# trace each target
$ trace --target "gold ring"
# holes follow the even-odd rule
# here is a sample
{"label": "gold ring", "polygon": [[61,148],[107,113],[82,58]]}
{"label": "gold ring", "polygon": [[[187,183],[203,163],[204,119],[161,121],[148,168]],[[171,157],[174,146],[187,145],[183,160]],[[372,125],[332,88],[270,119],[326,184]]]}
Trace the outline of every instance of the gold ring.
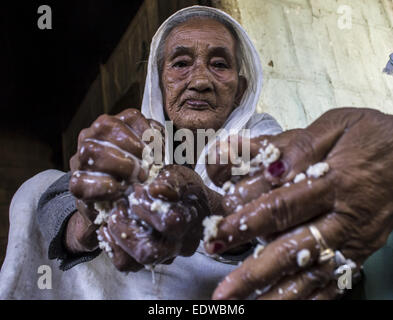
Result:
{"label": "gold ring", "polygon": [[330,248],[328,246],[326,242],[322,236],[320,232],[314,225],[307,226],[316,241],[320,247],[320,254],[318,260],[319,263],[323,263],[328,261],[334,257],[335,255],[334,251]]}

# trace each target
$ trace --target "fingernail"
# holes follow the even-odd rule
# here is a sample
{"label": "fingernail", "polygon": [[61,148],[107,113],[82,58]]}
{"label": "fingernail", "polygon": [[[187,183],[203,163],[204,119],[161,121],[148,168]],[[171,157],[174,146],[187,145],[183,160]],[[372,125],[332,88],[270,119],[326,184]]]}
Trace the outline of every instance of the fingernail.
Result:
{"label": "fingernail", "polygon": [[212,250],[213,254],[217,253],[223,250],[225,246],[224,242],[220,241],[216,241],[211,244],[212,246]]}
{"label": "fingernail", "polygon": [[218,293],[214,293],[213,297],[211,298],[214,300],[225,300],[225,297],[223,293],[219,292]]}
{"label": "fingernail", "polygon": [[278,161],[271,163],[268,168],[268,172],[274,177],[278,177],[282,175],[283,174],[285,170],[285,166],[283,162],[284,161],[279,160]]}

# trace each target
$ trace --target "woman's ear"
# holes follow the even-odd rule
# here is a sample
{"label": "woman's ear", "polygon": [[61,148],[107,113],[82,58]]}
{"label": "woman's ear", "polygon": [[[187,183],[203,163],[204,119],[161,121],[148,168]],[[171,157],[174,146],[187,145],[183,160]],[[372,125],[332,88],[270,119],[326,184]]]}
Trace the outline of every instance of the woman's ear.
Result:
{"label": "woman's ear", "polygon": [[239,78],[238,87],[237,92],[235,98],[235,107],[239,106],[245,91],[246,91],[247,87],[248,86],[247,81],[245,77],[240,75]]}

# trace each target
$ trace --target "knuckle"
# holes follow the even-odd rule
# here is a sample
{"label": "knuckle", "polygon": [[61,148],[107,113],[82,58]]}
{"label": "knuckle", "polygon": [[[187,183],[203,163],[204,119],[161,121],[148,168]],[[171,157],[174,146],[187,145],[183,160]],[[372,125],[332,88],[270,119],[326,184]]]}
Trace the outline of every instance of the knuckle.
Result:
{"label": "knuckle", "polygon": [[129,116],[142,116],[141,112],[138,109],[134,108],[130,108],[125,110],[120,114],[125,114]]}
{"label": "knuckle", "polygon": [[144,117],[141,112],[137,109],[133,108],[129,108],[131,109],[127,109],[120,113],[116,116],[119,119],[124,123],[125,123],[130,126],[134,127],[134,125],[139,119],[144,118]]}
{"label": "knuckle", "polygon": [[80,199],[85,198],[86,194],[88,193],[85,187],[84,186],[83,180],[80,176],[79,179],[77,176],[73,175],[70,180],[69,185],[69,189],[72,194],[77,198]]}
{"label": "knuckle", "polygon": [[[287,201],[285,197],[278,196],[274,198],[270,204],[270,215],[274,225],[277,231],[282,231],[287,229],[287,228],[290,224],[290,217],[289,212],[290,212]],[[267,206],[269,207],[269,203]]]}
{"label": "knuckle", "polygon": [[158,130],[163,136],[165,132],[165,128],[158,122],[154,120],[150,119],[147,121],[149,121],[150,127],[157,130]]}
{"label": "knuckle", "polygon": [[82,143],[83,151],[81,149],[80,153],[80,157],[82,157],[87,154],[87,155],[94,154],[97,148],[97,147],[94,142],[90,141],[86,141]]}
{"label": "knuckle", "polygon": [[162,250],[160,250],[160,246],[156,244],[152,244],[151,246],[147,245],[151,242],[147,242],[147,244],[145,245],[141,244],[138,246],[139,250],[134,250],[134,252],[133,256],[137,262],[143,265],[148,265],[156,263],[163,254]]}
{"label": "knuckle", "polygon": [[259,277],[253,273],[245,269],[240,276],[240,277],[242,281],[243,290],[245,291],[252,292],[255,288],[259,288],[263,283]]}
{"label": "knuckle", "polygon": [[69,165],[70,163],[70,168],[71,172],[73,172],[79,169],[80,164],[79,161],[78,153],[77,153],[73,155],[70,160]]}
{"label": "knuckle", "polygon": [[84,141],[86,142],[83,142],[80,150],[78,156],[80,162],[80,166],[81,168],[88,167],[94,167],[95,161],[97,157],[98,159],[97,155],[101,153],[100,146],[95,144],[95,143],[88,141],[90,142]]}
{"label": "knuckle", "polygon": [[328,279],[327,274],[318,270],[314,271],[309,271],[304,274],[301,278],[302,283],[306,284],[304,285],[309,285],[315,288],[319,288],[324,286],[327,283]]}
{"label": "knuckle", "polygon": [[166,201],[178,201],[179,199],[179,195],[176,189],[168,183],[165,181],[161,181],[163,180],[156,179],[156,180],[152,182],[149,186],[149,194],[154,198],[162,199]]}
{"label": "knuckle", "polygon": [[151,221],[155,229],[164,236],[168,236],[176,238],[181,238],[184,233],[186,225],[185,224],[184,217],[172,208],[167,211],[169,212],[161,212],[159,218]]}
{"label": "knuckle", "polygon": [[272,250],[274,255],[276,258],[277,263],[279,267],[284,269],[288,268],[295,259],[296,255],[296,250],[294,250],[293,245],[290,243],[285,241],[278,244],[274,246]]}
{"label": "knuckle", "polygon": [[243,204],[242,198],[237,195],[233,194],[231,195],[227,195],[223,197],[222,201],[222,205],[225,211],[225,212],[229,213],[236,210],[236,208],[237,208]]}
{"label": "knuckle", "polygon": [[113,116],[111,116],[107,114],[102,114],[104,115],[100,115],[94,123],[93,126],[97,125],[97,124],[99,125],[104,124],[108,124],[113,122]]}
{"label": "knuckle", "polygon": [[90,129],[88,128],[84,128],[86,129],[81,130],[78,136],[78,139],[80,145],[89,135],[90,131]]}

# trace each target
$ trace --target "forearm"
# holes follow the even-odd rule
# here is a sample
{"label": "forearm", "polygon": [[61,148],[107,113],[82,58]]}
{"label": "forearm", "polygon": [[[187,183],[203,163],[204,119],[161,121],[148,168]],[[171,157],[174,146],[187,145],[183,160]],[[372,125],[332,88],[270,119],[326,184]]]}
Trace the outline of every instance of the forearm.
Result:
{"label": "forearm", "polygon": [[101,252],[98,249],[93,251],[85,250],[81,252],[78,247],[73,244],[70,235],[75,225],[79,225],[79,223],[74,223],[79,214],[75,215],[77,211],[75,197],[70,193],[68,189],[70,173],[66,173],[49,187],[42,195],[37,208],[37,224],[43,237],[48,244],[48,259],[57,259],[61,261],[60,270],[67,270],[80,263],[89,261],[95,258]]}

